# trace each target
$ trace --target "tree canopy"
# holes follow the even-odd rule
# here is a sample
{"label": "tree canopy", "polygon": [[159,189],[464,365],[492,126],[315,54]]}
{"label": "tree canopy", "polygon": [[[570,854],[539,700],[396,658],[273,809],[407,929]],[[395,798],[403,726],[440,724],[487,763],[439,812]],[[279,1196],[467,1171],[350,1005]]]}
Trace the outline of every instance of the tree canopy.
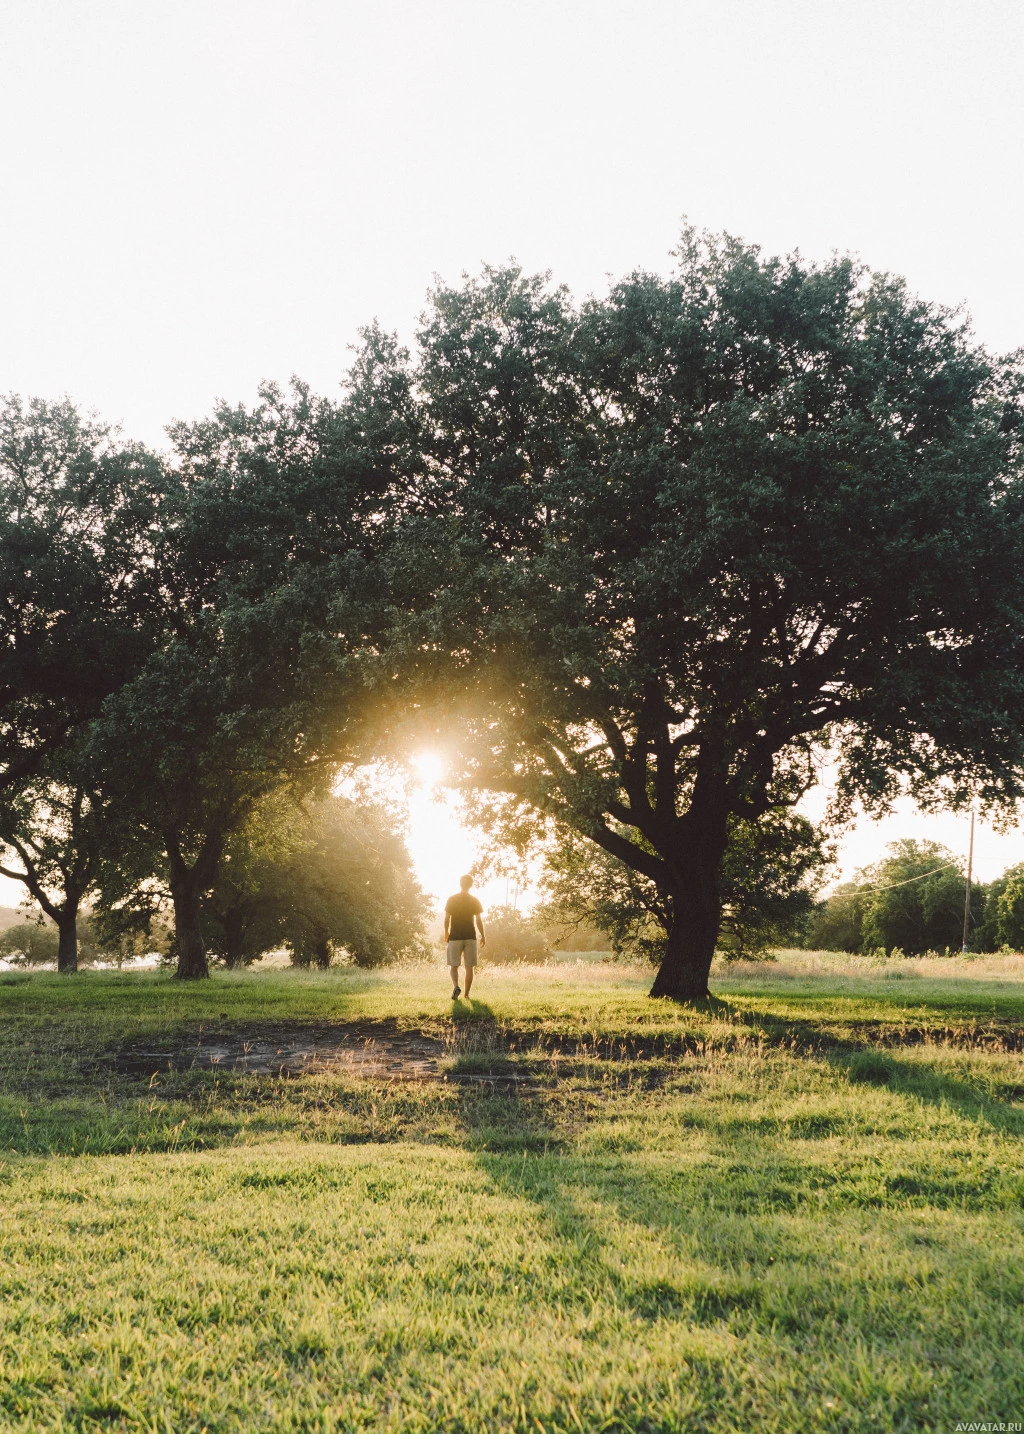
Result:
{"label": "tree canopy", "polygon": [[43,761],[85,721],[98,715],[105,698],[137,671],[151,649],[160,621],[159,598],[152,580],[151,558],[163,495],[163,474],[158,460],[139,446],[120,443],[112,428],[85,417],[68,401],[23,400],[11,395],[0,403],[0,786],[7,788],[36,773]]}
{"label": "tree canopy", "polygon": [[352,757],[365,713],[375,633],[385,611],[385,585],[369,573],[381,537],[382,490],[388,483],[365,458],[360,433],[360,396],[354,379],[348,407],[316,398],[298,384],[289,395],[267,385],[254,409],[221,407],[209,421],[172,428],[175,453],[154,564],[165,613],[160,640],[140,672],[108,698],[93,733],[96,762],[124,808],[134,811],[138,842],[163,852],[174,905],[179,976],[200,978],[208,971],[201,921],[202,896],[215,885],[228,842],[269,794],[282,787],[326,795],[340,759]]}

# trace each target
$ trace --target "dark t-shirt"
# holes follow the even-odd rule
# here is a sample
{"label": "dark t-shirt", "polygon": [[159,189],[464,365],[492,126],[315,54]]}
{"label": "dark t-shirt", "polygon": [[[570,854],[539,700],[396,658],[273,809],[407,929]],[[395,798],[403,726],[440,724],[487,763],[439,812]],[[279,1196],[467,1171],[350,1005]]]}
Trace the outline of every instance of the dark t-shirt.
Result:
{"label": "dark t-shirt", "polygon": [[482,913],[482,905],[475,897],[466,892],[461,892],[450,897],[445,907],[446,913],[451,917],[449,936],[449,940],[476,939],[477,933],[474,924],[474,917]]}

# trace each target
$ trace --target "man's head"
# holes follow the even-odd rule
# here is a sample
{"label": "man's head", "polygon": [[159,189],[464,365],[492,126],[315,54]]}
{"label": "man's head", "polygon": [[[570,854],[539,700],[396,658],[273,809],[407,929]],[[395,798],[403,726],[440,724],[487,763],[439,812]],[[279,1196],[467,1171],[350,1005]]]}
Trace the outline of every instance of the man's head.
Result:
{"label": "man's head", "polygon": [[470,888],[472,884],[472,876],[467,874],[460,877],[460,887],[463,892],[467,892]]}

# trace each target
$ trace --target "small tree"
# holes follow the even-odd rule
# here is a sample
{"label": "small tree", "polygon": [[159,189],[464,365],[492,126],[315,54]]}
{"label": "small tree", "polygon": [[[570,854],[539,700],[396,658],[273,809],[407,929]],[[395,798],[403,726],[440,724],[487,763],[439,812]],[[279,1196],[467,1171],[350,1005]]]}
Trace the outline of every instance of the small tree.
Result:
{"label": "small tree", "polygon": [[550,954],[549,943],[537,917],[533,918],[526,916],[511,906],[496,906],[487,914],[486,943],[483,952],[489,962],[496,964],[508,964],[518,962],[541,965]]}
{"label": "small tree", "polygon": [[426,902],[412,872],[408,849],[393,819],[384,808],[335,796],[319,802],[296,803],[287,792],[280,792],[263,802],[230,842],[215,883],[204,904],[204,924],[211,951],[231,966],[245,964],[278,945],[290,947],[294,965],[328,967],[335,952],[345,951],[356,964],[369,967],[387,963],[420,946]]}
{"label": "small tree", "polygon": [[0,934],[0,957],[18,965],[26,966],[56,964],[58,960],[59,936],[57,929],[52,923],[40,919],[24,921],[9,927]]}
{"label": "small tree", "polygon": [[100,887],[104,859],[110,855],[104,810],[95,792],[41,777],[23,785],[15,798],[10,795],[0,810],[0,849],[3,853],[2,875],[22,883],[41,911],[52,921],[58,934],[57,970],[67,975],[78,970],[79,921],[83,902]]}

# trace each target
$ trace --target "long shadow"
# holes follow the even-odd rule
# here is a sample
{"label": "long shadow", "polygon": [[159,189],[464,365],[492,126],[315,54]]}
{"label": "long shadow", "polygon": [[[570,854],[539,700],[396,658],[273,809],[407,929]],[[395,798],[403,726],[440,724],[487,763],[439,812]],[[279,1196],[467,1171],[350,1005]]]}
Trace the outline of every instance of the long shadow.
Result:
{"label": "long shadow", "polygon": [[[35,1073],[31,1090],[10,1061],[6,1080],[0,1079],[0,1151],[38,1156],[124,1153],[216,1148],[233,1142],[241,1131],[322,1139],[315,1112],[328,1112],[339,1128],[329,1138],[351,1143],[400,1138],[405,1130],[417,1128],[424,1108],[456,1105],[471,1144],[550,1149],[554,1134],[535,1108],[509,1105],[523,1077],[507,1059],[505,1034],[489,1004],[475,999],[421,1031],[396,1018],[326,1019],[215,1020],[152,1032],[148,1040],[94,1040],[78,1050],[64,1041],[58,1060]],[[382,1135],[378,1119],[364,1120],[369,1107],[380,1107],[382,1093],[393,1118]]]}
{"label": "long shadow", "polygon": [[475,997],[461,997],[457,1000],[452,1002],[452,1018],[457,1021],[489,1021],[496,1024],[496,1017],[492,1007]]}
{"label": "long shadow", "polygon": [[1024,1048],[1024,1030],[1014,1026],[937,1026],[918,1023],[897,1027],[892,1021],[846,1022],[855,1032],[845,1036],[819,1021],[787,1019],[763,1013],[737,1012],[749,1032],[765,1045],[825,1061],[855,1084],[883,1086],[932,1106],[949,1106],[965,1117],[1017,1134],[1024,1133],[1024,1112],[1008,1102],[1024,1096],[1024,1085],[1009,1087],[1002,1097],[979,1090],[974,1084],[917,1061],[900,1060],[899,1050],[959,1051],[965,1054],[1020,1053]]}
{"label": "long shadow", "polygon": [[[945,1169],[915,1158],[914,1146],[898,1146],[886,1168],[816,1158],[813,1149],[775,1128],[714,1131],[708,1158],[647,1162],[611,1150],[583,1156],[563,1147],[540,1160],[533,1141],[477,1151],[476,1161],[497,1191],[535,1206],[558,1257],[576,1271],[576,1297],[585,1305],[588,1293],[599,1289],[640,1319],[682,1318],[693,1326],[731,1321],[801,1335],[846,1317],[841,1290],[834,1310],[828,1280],[815,1290],[813,1307],[780,1291],[790,1268],[801,1287],[815,1285],[811,1266],[834,1241],[837,1258],[847,1253],[841,1211],[946,1209],[976,1213],[1020,1206],[1016,1174],[977,1166]],[[967,1117],[1016,1134],[1024,1131],[1024,1115],[963,1081],[816,1029],[815,1052],[854,1085],[883,1085],[911,1099],[952,1108]],[[652,1234],[693,1272],[672,1283],[621,1257],[631,1244]],[[843,1133],[849,1122],[841,1117],[794,1133],[803,1140]],[[778,1217],[809,1216],[816,1221],[815,1251],[808,1256],[805,1227]],[[908,1306],[905,1332],[914,1335],[916,1314]],[[891,1342],[897,1348],[902,1338],[898,1315]],[[479,1113],[466,1110],[467,1124],[475,1124]],[[903,1307],[894,1287],[894,1310]]]}
{"label": "long shadow", "polygon": [[[520,1052],[533,1046],[532,1035],[505,1030],[489,1004],[477,998],[457,1002],[427,1033],[411,1030],[394,1019],[345,1021],[346,991],[332,990],[330,1015],[289,1011],[254,1019],[233,1014],[228,985],[216,988],[223,1010],[154,1029],[151,1009],[143,1012],[142,1028],[149,1031],[148,1049],[138,1050],[138,1042],[85,1039],[79,1050],[65,1036],[51,1053],[40,1047],[30,1068],[13,1059],[0,1086],[0,1148],[43,1154],[178,1148],[194,1128],[190,1113],[203,1106],[210,1111],[217,1097],[236,1110],[257,1109],[269,1093],[252,1085],[253,1075],[277,1080],[273,1059],[276,1047],[298,1042],[321,1048],[346,1032],[355,1039],[405,1050],[410,1058],[455,1056],[454,1076],[479,1086],[460,1095],[459,1120],[471,1146],[529,1153],[558,1144],[553,1125],[506,1053],[510,1036]],[[927,1044],[962,1046],[965,1051],[1024,1050],[1024,1029],[1003,1023],[971,1026],[869,1019],[788,1017],[745,1009],[738,1001],[712,997],[701,1008],[728,1021],[730,1029],[717,1035],[664,1031],[609,1038],[584,1038],[589,1060],[624,1054],[633,1061],[654,1057],[650,1068],[671,1070],[672,1057],[757,1044],[825,1061],[854,1084],[883,1086],[925,1104],[950,1107],[965,1117],[1014,1134],[1024,1133],[1024,1112],[1008,1103],[1024,1092],[1011,1086],[1001,1095],[981,1090],[971,1081],[899,1055],[900,1048]],[[226,1143],[238,1133],[230,1120],[210,1117],[198,1139],[201,1147]],[[572,1059],[578,1037],[553,1037],[559,1056]],[[235,1069],[222,1053],[216,1068],[200,1058],[220,1048],[234,1055]],[[171,988],[168,1003],[179,1016],[178,990]],[[269,1061],[261,1070],[256,1061],[262,1051]]]}
{"label": "long shadow", "polygon": [[[914,1161],[912,1145],[884,1171],[837,1166],[791,1144],[793,1137],[809,1139],[850,1132],[848,1117],[812,1117],[785,1133],[772,1121],[766,1129],[718,1130],[712,1159],[644,1169],[644,1162],[607,1153],[579,1157],[563,1150],[540,1162],[530,1156],[537,1148],[532,1139],[479,1151],[476,1160],[498,1190],[537,1205],[554,1242],[593,1279],[615,1286],[621,1299],[645,1319],[685,1307],[692,1321],[715,1320],[758,1305],[756,1282],[776,1260],[806,1261],[797,1232],[792,1248],[780,1214],[822,1215],[826,1210],[951,1208],[979,1212],[1020,1202],[1012,1172],[941,1170]],[[791,1020],[742,1010],[720,999],[714,1013],[728,1013],[736,1029],[725,1034],[724,1046],[760,1045],[825,1062],[853,1086],[876,1086],[925,1105],[949,1108],[965,1118],[1009,1133],[1024,1134],[1024,1112],[1007,1103],[1024,1092],[1009,1086],[1002,1096],[983,1091],[970,1081],[899,1054],[907,1048],[985,1052],[1019,1051],[1024,1045],[1020,1029],[865,1021],[844,1035],[823,1020]],[[607,1239],[580,1206],[595,1203],[625,1225],[621,1238],[629,1242],[628,1227],[658,1231],[672,1243],[682,1242],[720,1273],[701,1290],[678,1291],[616,1274],[621,1263],[602,1254]],[[732,1240],[737,1216],[766,1220],[772,1236],[760,1249],[748,1237],[742,1254],[750,1277],[737,1280],[728,1260],[722,1265],[719,1233]],[[774,1311],[773,1320],[795,1319],[793,1329],[810,1327],[802,1314]],[[658,1041],[661,1060],[675,1053],[669,1043]],[[466,1111],[467,1125],[480,1134],[476,1115]]]}

